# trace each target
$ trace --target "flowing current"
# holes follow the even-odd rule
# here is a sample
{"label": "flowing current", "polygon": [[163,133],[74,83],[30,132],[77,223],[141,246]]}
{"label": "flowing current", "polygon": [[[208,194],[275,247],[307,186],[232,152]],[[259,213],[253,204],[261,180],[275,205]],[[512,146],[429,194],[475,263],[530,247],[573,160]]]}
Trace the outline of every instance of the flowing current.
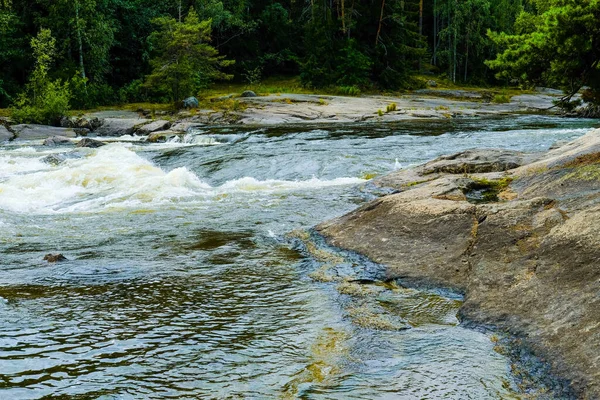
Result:
{"label": "flowing current", "polygon": [[[595,121],[526,116],[405,123],[395,125],[307,126],[262,129],[214,127],[190,132],[180,141],[153,145],[127,136],[98,149],[47,148],[36,142],[15,141],[0,147],[0,399],[71,398],[94,399],[186,398],[239,399],[305,398],[310,399],[473,399],[526,398],[511,371],[511,361],[496,350],[493,335],[463,328],[455,317],[461,299],[392,286],[374,285],[369,305],[358,302],[353,294],[313,276],[320,264],[307,249],[288,237],[290,232],[306,231],[318,223],[354,209],[372,196],[363,183],[372,177],[469,148],[499,147],[527,151],[546,151],[554,142],[574,139],[594,126]],[[376,321],[407,321],[411,329],[387,329]],[[63,253],[69,261],[54,264],[43,261],[45,253]],[[370,325],[368,307],[384,310]]]}

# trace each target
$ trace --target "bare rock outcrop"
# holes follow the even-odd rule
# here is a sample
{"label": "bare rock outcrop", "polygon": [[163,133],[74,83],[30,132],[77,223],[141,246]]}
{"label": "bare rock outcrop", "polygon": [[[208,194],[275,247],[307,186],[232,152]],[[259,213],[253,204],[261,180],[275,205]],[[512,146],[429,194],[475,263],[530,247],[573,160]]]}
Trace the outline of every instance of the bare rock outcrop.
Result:
{"label": "bare rock outcrop", "polygon": [[6,142],[11,140],[14,138],[14,134],[5,127],[4,125],[0,124],[0,142]]}
{"label": "bare rock outcrop", "polygon": [[394,187],[396,193],[379,198],[344,216],[319,225],[317,229],[334,245],[361,253],[386,266],[388,278],[411,284],[427,284],[455,288],[465,293],[465,301],[460,313],[464,320],[493,325],[519,335],[533,352],[548,361],[556,375],[568,379],[572,389],[583,399],[600,399],[600,130],[595,130],[576,140],[542,155],[529,155],[496,150],[473,151],[438,159],[419,167],[395,173],[375,181],[376,185]]}
{"label": "bare rock outcrop", "polygon": [[101,136],[116,136],[131,135],[135,133],[137,129],[142,127],[151,121],[147,119],[131,118],[105,118],[101,126],[98,127],[95,131],[96,135]]}
{"label": "bare rock outcrop", "polygon": [[77,136],[75,131],[71,128],[56,127],[43,125],[30,124],[11,125],[11,129],[15,132],[16,140],[45,140],[54,136],[58,136],[70,138],[74,138]]}

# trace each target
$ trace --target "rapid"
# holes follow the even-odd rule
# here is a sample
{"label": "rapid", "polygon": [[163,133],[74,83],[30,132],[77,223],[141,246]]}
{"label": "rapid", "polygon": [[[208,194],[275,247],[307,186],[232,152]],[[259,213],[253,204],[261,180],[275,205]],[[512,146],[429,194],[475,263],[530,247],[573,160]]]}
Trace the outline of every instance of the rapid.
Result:
{"label": "rapid", "polygon": [[[493,333],[462,327],[456,316],[461,300],[458,294],[408,289],[396,284],[375,284],[374,295],[360,304],[332,283],[313,278],[323,262],[311,247],[345,258],[350,270],[369,262],[329,247],[309,232],[313,225],[352,210],[374,196],[367,182],[374,177],[469,148],[504,148],[533,152],[547,150],[554,142],[576,139],[598,123],[592,120],[523,115],[491,118],[469,118],[441,121],[413,121],[383,125],[369,124],[277,127],[271,128],[213,127],[191,130],[184,138],[154,145],[134,136],[119,137],[97,150],[42,146],[40,142],[14,141],[0,147],[0,399],[78,398],[103,399],[175,398],[438,399],[519,399],[531,394],[555,398],[541,386],[523,389],[510,359],[497,351]],[[378,307],[387,321],[402,320],[410,329],[390,329],[355,318],[366,307]],[[68,262],[46,263],[43,255],[56,252],[66,255]],[[303,232],[310,242],[299,240],[289,232]]]}

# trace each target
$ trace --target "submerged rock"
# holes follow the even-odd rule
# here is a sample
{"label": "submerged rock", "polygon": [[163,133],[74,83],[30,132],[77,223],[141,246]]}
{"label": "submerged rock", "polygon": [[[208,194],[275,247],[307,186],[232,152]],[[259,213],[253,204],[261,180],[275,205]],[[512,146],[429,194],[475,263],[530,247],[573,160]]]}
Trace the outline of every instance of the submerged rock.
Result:
{"label": "submerged rock", "polygon": [[69,153],[51,154],[42,158],[41,161],[48,164],[53,165],[59,165],[70,159],[78,159],[82,157],[82,155],[77,153],[78,152],[67,152]]}
{"label": "submerged rock", "polygon": [[[583,398],[600,398],[600,312],[600,266],[600,130],[596,130],[575,141],[540,156],[497,151],[466,152],[436,160],[419,167],[394,173],[376,181],[377,185],[395,187],[399,192],[375,200],[346,215],[320,225],[316,229],[328,238],[331,244],[360,253],[386,266],[388,278],[418,285],[426,284],[453,288],[466,293],[464,304],[459,312],[463,319],[496,326],[526,338],[525,343],[536,354],[549,361],[554,373],[569,380],[572,388]],[[497,198],[478,204],[470,203],[465,195],[475,183],[498,188]]]}
{"label": "submerged rock", "polygon": [[70,138],[62,136],[53,136],[51,137],[46,139],[43,143],[44,146],[50,146],[50,147],[63,145],[67,145],[72,144],[72,142]]}
{"label": "submerged rock", "polygon": [[50,263],[68,261],[68,259],[61,254],[47,254],[44,258],[44,260]]}
{"label": "submerged rock", "polygon": [[106,143],[96,140],[88,138],[83,138],[77,143],[76,147],[85,148],[97,148],[106,145]]}

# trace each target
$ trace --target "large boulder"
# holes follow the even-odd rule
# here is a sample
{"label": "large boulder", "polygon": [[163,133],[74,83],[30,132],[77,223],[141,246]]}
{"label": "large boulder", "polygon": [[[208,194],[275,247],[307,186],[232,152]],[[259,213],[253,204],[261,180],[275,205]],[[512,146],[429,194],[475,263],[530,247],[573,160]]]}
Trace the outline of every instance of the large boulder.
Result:
{"label": "large boulder", "polygon": [[407,170],[403,170],[384,176],[373,181],[373,184],[381,187],[402,188],[406,186],[414,185],[420,182],[430,181],[439,177],[443,174],[454,174],[458,175],[465,174],[499,172],[505,171],[516,168],[527,163],[534,159],[534,155],[516,151],[497,149],[471,149],[455,154],[446,156],[442,156],[423,165]]}
{"label": "large boulder", "polygon": [[[320,225],[316,228],[334,245],[360,253],[385,266],[387,279],[396,279],[407,285],[432,285],[455,288],[465,293],[465,301],[460,311],[463,320],[506,330],[522,338],[522,344],[549,363],[554,373],[570,382],[570,388],[557,396],[569,398],[568,391],[572,390],[582,399],[600,398],[600,272],[600,130],[596,130],[573,142],[540,156],[509,155],[513,162],[521,163],[511,157],[518,156],[524,165],[502,172],[460,174],[460,169],[477,172],[485,155],[466,161],[464,153],[439,159],[423,166],[398,172],[377,182],[397,188],[396,192],[373,201],[346,215]],[[480,202],[469,201],[468,192],[474,187],[486,185],[498,191],[497,195]],[[508,164],[501,162],[491,169],[502,171]],[[449,168],[442,168],[441,161],[452,162]]]}
{"label": "large boulder", "polygon": [[185,133],[189,130],[193,128],[199,128],[204,126],[204,124],[195,122],[178,122],[171,126],[170,131],[172,131],[181,133]]}
{"label": "large boulder", "polygon": [[253,91],[249,90],[245,90],[240,96],[240,97],[247,98],[257,97],[257,94]]}
{"label": "large boulder", "polygon": [[147,135],[154,132],[168,130],[171,126],[171,122],[164,120],[158,120],[151,122],[143,126],[138,129],[137,133],[141,135]]}
{"label": "large boulder", "polygon": [[75,126],[72,118],[66,116],[62,116],[60,120],[60,126],[64,128],[72,128]]}
{"label": "large boulder", "polygon": [[17,140],[43,140],[55,136],[59,136],[71,138],[75,138],[76,134],[74,130],[70,128],[57,127],[33,124],[21,124],[19,125],[14,125],[10,128],[15,132]]}
{"label": "large boulder", "polygon": [[76,147],[81,148],[97,148],[106,145],[106,143],[96,140],[89,138],[83,138],[77,143]]}
{"label": "large boulder", "polygon": [[172,140],[173,138],[181,136],[180,132],[169,130],[165,130],[167,131],[160,131],[152,133],[146,138],[146,141],[152,143],[163,143]]}
{"label": "large boulder", "polygon": [[200,107],[199,106],[199,102],[197,98],[192,96],[193,97],[189,97],[184,100],[183,101],[183,107],[187,109],[196,108]]}
{"label": "large boulder", "polygon": [[12,140],[14,138],[14,134],[11,132],[4,126],[0,124],[0,143]]}
{"label": "large boulder", "polygon": [[105,118],[101,126],[96,129],[95,132],[98,136],[114,136],[133,135],[137,129],[152,121],[147,119],[118,118]]}
{"label": "large boulder", "polygon": [[73,118],[69,117],[62,117],[60,123],[61,127],[70,128],[82,129],[86,129],[90,131],[93,131],[102,125],[102,121],[99,118],[95,117],[86,118],[86,117]]}

